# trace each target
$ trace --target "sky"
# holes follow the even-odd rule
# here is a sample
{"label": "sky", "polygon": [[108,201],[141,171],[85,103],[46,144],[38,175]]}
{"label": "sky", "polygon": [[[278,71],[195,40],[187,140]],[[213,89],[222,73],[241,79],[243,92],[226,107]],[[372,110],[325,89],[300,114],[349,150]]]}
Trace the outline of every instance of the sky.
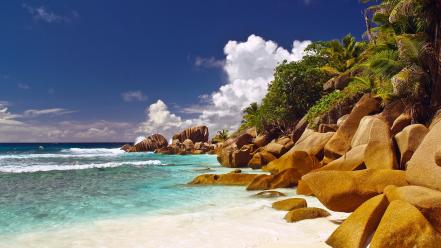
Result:
{"label": "sky", "polygon": [[365,29],[362,12],[365,7],[356,0],[180,0],[109,0],[105,1],[73,0],[59,1],[55,0],[15,1],[0,2],[0,142],[133,142],[136,137],[160,133],[168,138],[177,131],[193,125],[203,124],[208,126],[212,135],[217,130],[225,128],[233,130],[240,124],[242,109],[253,102],[259,102],[264,96],[277,64],[284,60],[297,61],[303,56],[303,50],[311,41],[337,39],[350,32],[360,40]]}

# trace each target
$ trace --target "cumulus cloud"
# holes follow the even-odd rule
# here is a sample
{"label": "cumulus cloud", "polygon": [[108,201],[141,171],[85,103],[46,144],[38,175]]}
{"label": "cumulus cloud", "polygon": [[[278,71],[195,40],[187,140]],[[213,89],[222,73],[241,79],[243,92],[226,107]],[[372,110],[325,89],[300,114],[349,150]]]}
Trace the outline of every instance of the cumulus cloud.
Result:
{"label": "cumulus cloud", "polygon": [[167,105],[163,101],[159,100],[151,105],[146,109],[147,118],[145,122],[141,123],[137,130],[138,133],[143,133],[146,135],[150,135],[155,133],[159,133],[167,137],[171,137],[176,131],[189,126],[193,124],[193,120],[184,120],[180,117],[174,114],[169,111]]}
{"label": "cumulus cloud", "polygon": [[[223,69],[227,75],[228,81],[217,90],[209,95],[204,95],[203,99],[206,104],[184,108],[183,113],[189,113],[198,114],[197,117],[184,121],[179,117],[169,112],[164,102],[160,101],[150,106],[147,121],[143,123],[138,131],[145,131],[147,126],[149,132],[162,132],[161,128],[155,129],[157,125],[150,125],[153,123],[150,116],[150,110],[152,106],[160,104],[162,109],[166,109],[167,116],[173,116],[174,122],[178,123],[197,124],[203,123],[209,127],[212,134],[217,130],[225,128],[232,130],[238,128],[242,118],[242,110],[253,102],[260,102],[266,94],[268,87],[268,83],[272,80],[275,67],[284,60],[291,61],[299,61],[304,55],[304,49],[312,42],[308,41],[294,41],[290,51],[278,46],[276,42],[264,40],[261,36],[251,35],[245,42],[230,41],[225,45],[224,52],[226,57],[223,63]],[[167,127],[168,133],[176,132],[182,125],[172,125]],[[166,121],[160,124],[170,123]]]}
{"label": "cumulus cloud", "polygon": [[30,15],[37,21],[41,21],[52,24],[53,23],[70,23],[73,19],[77,19],[79,16],[78,12],[74,11],[72,11],[67,15],[60,15],[53,12],[49,10],[45,7],[44,6],[34,7],[28,4],[22,4],[22,7],[27,10]]}
{"label": "cumulus cloud", "polygon": [[125,102],[146,101],[148,98],[144,93],[138,90],[137,91],[133,91],[123,92],[121,95],[123,99]]}

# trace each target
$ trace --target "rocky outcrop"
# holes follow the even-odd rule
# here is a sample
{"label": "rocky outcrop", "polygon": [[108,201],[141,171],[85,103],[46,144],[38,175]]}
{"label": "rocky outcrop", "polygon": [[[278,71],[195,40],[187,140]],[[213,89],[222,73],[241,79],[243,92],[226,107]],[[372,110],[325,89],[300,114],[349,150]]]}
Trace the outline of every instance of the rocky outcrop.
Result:
{"label": "rocky outcrop", "polygon": [[247,186],[247,190],[263,190],[281,188],[287,188],[294,187],[300,179],[302,175],[294,168],[289,168],[280,172],[275,175],[262,175],[256,178]]}
{"label": "rocky outcrop", "polygon": [[226,173],[228,174],[206,174],[200,175],[193,179],[191,183],[189,184],[196,185],[247,185],[259,175],[255,174],[230,173]]}
{"label": "rocky outcrop", "polygon": [[286,221],[290,223],[299,221],[307,219],[311,219],[320,218],[326,217],[330,215],[326,210],[319,208],[310,207],[310,208],[306,207],[304,208],[300,208],[292,210],[287,213],[284,218]]}
{"label": "rocky outcrop", "polygon": [[256,151],[251,159],[248,164],[249,167],[253,169],[261,169],[262,167],[262,166],[266,165],[270,162],[276,159],[277,159],[274,155],[268,152],[264,149],[263,149],[259,151]]}
{"label": "rocky outcrop", "polygon": [[254,145],[259,148],[264,146],[271,142],[272,138],[270,134],[261,134],[257,136],[256,137],[253,142]]}
{"label": "rocky outcrop", "polygon": [[272,208],[283,211],[289,211],[300,208],[305,208],[307,207],[307,203],[305,199],[301,198],[289,198],[291,199],[287,199],[275,202],[272,204]]}
{"label": "rocky outcrop", "polygon": [[441,121],[438,121],[432,124],[429,131],[423,140],[414,153],[412,157],[408,162],[406,172],[406,177],[410,184],[423,186],[441,191],[441,168],[436,162],[435,158],[437,152],[441,150]]}
{"label": "rocky outcrop", "polygon": [[333,233],[326,242],[329,245],[334,248],[345,248],[349,247],[354,248],[359,248],[366,247],[368,239],[374,232],[378,225],[389,203],[385,196],[381,194],[366,201],[349,216]]}
{"label": "rocky outcrop", "polygon": [[273,180],[273,176],[271,175],[267,175],[263,174],[258,176],[252,181],[248,184],[246,190],[266,190],[271,188],[271,181]]}
{"label": "rocky outcrop", "polygon": [[370,248],[382,248],[386,247],[391,248],[412,248],[416,247],[435,248],[441,247],[441,241],[440,237],[418,209],[405,201],[395,200],[390,203],[383,216],[370,244]]}
{"label": "rocky outcrop", "polygon": [[358,169],[361,169],[366,167],[364,164],[365,152],[367,145],[360,145],[353,148],[344,155],[341,157],[322,167],[318,169],[317,170],[317,171],[328,170],[351,171]]}
{"label": "rocky outcrop", "polygon": [[183,143],[186,139],[190,139],[193,143],[200,142],[208,142],[209,134],[208,127],[204,126],[195,126],[186,129],[180,133],[176,134],[173,136],[173,140],[178,140]]}
{"label": "rocky outcrop", "polygon": [[406,127],[402,131],[395,135],[395,140],[399,149],[401,157],[400,160],[400,168],[405,168],[406,163],[410,160],[412,156],[424,138],[428,131],[428,129],[423,125],[419,124],[415,124]]}
{"label": "rocky outcrop", "polygon": [[367,115],[371,113],[378,112],[380,109],[380,100],[372,95],[367,94],[362,97],[357,104],[356,104],[347,118],[343,123],[325,146],[324,151],[324,164],[328,163],[338,158],[347,152],[351,147],[351,140],[355,133],[362,118]]}
{"label": "rocky outcrop", "polygon": [[261,192],[260,192],[254,195],[257,197],[260,198],[271,198],[282,197],[286,196],[286,194],[276,191],[263,191]]}
{"label": "rocky outcrop", "polygon": [[380,169],[365,169],[367,170],[353,171],[320,171],[310,173],[302,177],[302,179],[317,198],[328,208],[333,211],[352,212],[360,206],[364,202],[372,197],[382,193],[385,187],[389,185],[404,186],[408,185],[405,176],[405,172],[396,170]]}
{"label": "rocky outcrop", "polygon": [[248,144],[252,144],[253,142],[254,137],[250,134],[246,132],[236,138],[235,142],[238,149],[243,148],[241,147]]}
{"label": "rocky outcrop", "polygon": [[306,151],[290,151],[278,159],[272,161],[266,166],[262,168],[264,171],[268,171],[274,174],[290,168],[296,169],[300,175],[304,175],[309,172],[319,167],[319,162],[317,158],[313,155],[309,155]]}
{"label": "rocky outcrop", "polygon": [[148,137],[142,141],[136,144],[127,151],[130,152],[141,152],[154,151],[161,148],[167,147],[168,143],[164,136],[163,136],[159,134],[155,134],[153,135]]}
{"label": "rocky outcrop", "polygon": [[415,186],[404,186],[403,187],[389,186],[385,188],[384,193],[389,201],[390,202],[397,200],[401,200],[409,203],[416,207],[425,217],[437,231],[441,233],[441,192],[436,190],[431,189],[419,186]]}

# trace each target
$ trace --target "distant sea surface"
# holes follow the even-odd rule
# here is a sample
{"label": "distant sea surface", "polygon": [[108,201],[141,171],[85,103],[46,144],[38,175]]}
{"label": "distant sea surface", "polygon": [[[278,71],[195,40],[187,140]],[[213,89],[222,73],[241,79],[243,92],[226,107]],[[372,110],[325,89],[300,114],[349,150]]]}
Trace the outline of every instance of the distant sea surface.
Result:
{"label": "distant sea surface", "polygon": [[119,149],[123,144],[116,143],[88,144],[0,144],[0,234],[15,234],[40,230],[63,228],[72,224],[110,218],[155,214],[196,204],[205,198],[215,196],[223,192],[239,190],[237,188],[215,187],[192,187],[185,184],[197,175],[215,169],[222,171],[214,155],[183,156],[161,155],[150,153],[126,153]]}

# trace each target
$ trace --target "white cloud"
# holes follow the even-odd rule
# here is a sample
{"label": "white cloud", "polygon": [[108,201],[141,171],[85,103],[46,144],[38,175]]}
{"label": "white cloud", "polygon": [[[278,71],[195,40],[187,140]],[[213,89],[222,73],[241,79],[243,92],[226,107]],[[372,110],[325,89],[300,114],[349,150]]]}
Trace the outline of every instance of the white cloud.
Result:
{"label": "white cloud", "polygon": [[212,68],[221,68],[224,66],[225,62],[226,61],[220,60],[219,60],[213,57],[207,58],[200,57],[196,57],[194,62],[195,66],[199,67]]}
{"label": "white cloud", "polygon": [[75,11],[70,11],[72,12],[68,15],[60,15],[53,12],[49,10],[45,7],[44,6],[36,7],[26,4],[22,4],[22,7],[26,9],[31,16],[37,21],[41,21],[52,24],[53,23],[69,23],[74,19],[75,19],[79,18],[79,14]]}
{"label": "white cloud", "polygon": [[31,89],[29,88],[31,87],[27,84],[26,84],[21,83],[17,84],[18,88],[25,90]]}
{"label": "white cloud", "polygon": [[[252,34],[245,42],[229,41],[224,48],[224,52],[226,56],[223,68],[228,77],[228,82],[210,95],[204,95],[203,99],[206,103],[202,105],[183,108],[183,113],[191,113],[199,115],[195,118],[183,121],[182,118],[170,113],[167,108],[164,102],[160,101],[150,106],[147,120],[138,131],[147,131],[150,133],[163,131],[162,125],[167,124],[167,131],[168,135],[178,131],[183,125],[180,123],[197,124],[206,124],[210,129],[210,133],[223,128],[234,130],[238,127],[242,118],[242,110],[253,102],[260,102],[266,94],[268,87],[268,83],[272,80],[275,67],[284,60],[291,61],[299,61],[304,55],[304,49],[312,42],[308,41],[294,41],[291,52],[279,46],[274,41],[267,41],[260,37]],[[161,108],[165,110],[167,116],[171,116],[173,120],[165,121],[168,118],[162,118],[159,125],[152,125],[151,110],[156,108],[161,104]],[[178,123],[175,125],[171,123]]]}
{"label": "white cloud", "polygon": [[148,98],[144,93],[138,90],[136,91],[131,91],[125,92],[121,94],[122,97],[125,102],[143,101],[146,101]]}
{"label": "white cloud", "polygon": [[193,120],[182,120],[182,118],[176,115],[171,113],[168,109],[167,105],[163,101],[159,100],[148,107],[146,111],[147,117],[146,121],[140,124],[137,130],[138,133],[142,133],[146,135],[151,135],[155,133],[159,133],[167,137],[170,137],[177,131],[190,126],[193,124]]}
{"label": "white cloud", "polygon": [[41,110],[32,109],[24,111],[23,116],[24,117],[37,117],[43,115],[63,115],[73,113],[77,111],[75,111],[67,110],[63,108],[51,108],[49,109],[39,109]]}
{"label": "white cloud", "polygon": [[8,107],[6,105],[4,101],[2,105],[2,103],[0,103],[0,126],[4,125],[13,126],[17,125],[21,125],[24,124],[20,121],[16,120],[19,116],[11,113],[8,111]]}

